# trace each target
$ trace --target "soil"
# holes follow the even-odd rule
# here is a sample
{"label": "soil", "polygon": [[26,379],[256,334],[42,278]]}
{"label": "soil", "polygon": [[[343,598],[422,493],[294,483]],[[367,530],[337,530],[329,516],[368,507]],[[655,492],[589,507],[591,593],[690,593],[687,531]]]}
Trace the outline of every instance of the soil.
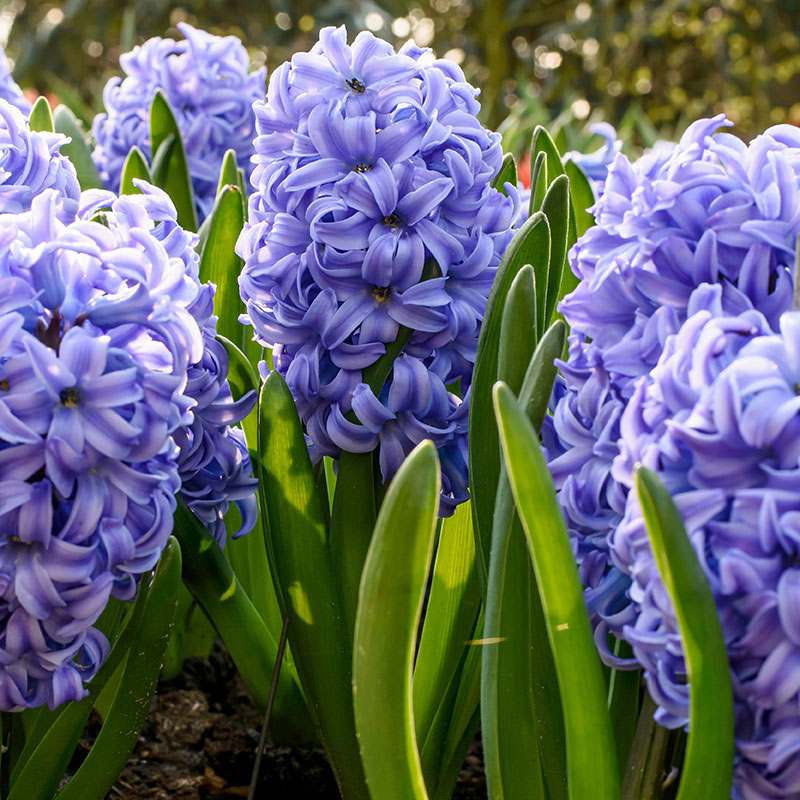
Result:
{"label": "soil", "polygon": [[[217,645],[208,660],[188,659],[178,679],[160,682],[138,742],[124,771],[106,800],[229,800],[247,797],[262,723],[262,718],[222,647]],[[255,797],[273,800],[300,800],[307,798],[338,800],[339,796],[333,776],[321,748],[303,748],[274,745],[268,741],[262,758]],[[475,739],[463,765],[453,800],[487,800],[486,787],[479,739]],[[100,726],[99,717],[92,716],[73,762],[73,769],[85,757]]]}

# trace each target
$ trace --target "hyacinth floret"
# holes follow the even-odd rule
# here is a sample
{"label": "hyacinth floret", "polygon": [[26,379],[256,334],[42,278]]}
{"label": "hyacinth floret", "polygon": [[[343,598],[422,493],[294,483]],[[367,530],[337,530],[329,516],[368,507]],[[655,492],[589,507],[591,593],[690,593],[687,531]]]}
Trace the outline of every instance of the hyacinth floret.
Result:
{"label": "hyacinth floret", "polygon": [[621,150],[622,144],[617,137],[617,133],[613,126],[608,123],[602,122],[593,124],[590,128],[591,133],[601,136],[604,140],[603,145],[598,149],[590,153],[584,153],[577,151],[570,151],[564,154],[564,160],[570,160],[580,168],[588,179],[596,197],[600,196],[604,190],[605,182],[608,175],[609,168]]}
{"label": "hyacinth floret", "polygon": [[24,115],[28,116],[31,109],[31,105],[25,97],[20,87],[12,77],[5,51],[0,46],[0,100],[3,100],[13,105],[21,111]]}
{"label": "hyacinth floret", "polygon": [[[763,315],[752,309],[735,316],[721,314],[719,286],[699,288],[693,297],[693,314],[668,342],[651,379],[641,379],[622,417],[620,452],[614,464],[614,476],[630,487],[633,463],[642,462],[655,469],[673,495],[713,592],[729,655],[736,708],[737,759],[736,790],[747,800],[795,797],[800,790],[800,779],[790,741],[797,742],[800,735],[800,681],[797,676],[800,641],[797,621],[800,536],[800,396],[800,313],[788,312],[780,318],[779,333],[772,332]],[[671,728],[687,724],[688,698],[680,637],[675,617],[654,562],[635,495],[630,493],[622,521],[610,537],[609,547],[614,565],[630,577],[631,621],[621,626],[611,623],[611,630],[631,643],[637,660],[644,666],[650,692],[659,705],[657,720]]]}
{"label": "hyacinth floret", "polygon": [[[798,731],[794,632],[789,621],[796,556],[791,535],[798,464],[796,383],[790,369],[797,340],[797,316],[785,313],[791,308],[796,236],[800,233],[800,137],[791,126],[774,126],[747,145],[728,133],[714,133],[725,121],[722,116],[692,124],[677,145],[657,147],[634,164],[618,153],[593,211],[597,221],[570,253],[570,264],[583,283],[560,306],[572,330],[569,353],[543,434],[596,630],[596,641],[606,663],[620,667],[644,666],[659,721],[674,728],[687,723],[688,691],[677,624],[655,564],[631,482],[636,462],[655,469],[674,497],[715,595],[731,662],[737,713],[736,796],[751,799],[795,797],[800,787],[787,744]],[[606,640],[609,631],[632,644],[635,658],[625,662],[611,654]]]}
{"label": "hyacinth floret", "polygon": [[73,216],[77,209],[80,190],[74,167],[58,150],[69,140],[61,134],[31,131],[27,116],[14,105],[0,98],[0,213],[17,213],[29,210],[35,196],[48,189],[57,191],[61,199],[59,210],[65,221]]}
{"label": "hyacinth floret", "polygon": [[[34,197],[30,211],[0,216],[0,485],[0,709],[15,710],[78,699],[109,651],[105,637],[93,626],[111,596],[132,600],[140,576],[155,565],[172,530],[176,498],[183,493],[191,508],[201,505],[200,518],[215,517],[213,505],[227,507],[226,478],[246,512],[252,491],[245,454],[231,452],[225,430],[252,407],[252,397],[233,403],[225,380],[226,362],[207,355],[205,342],[214,326],[208,310],[209,287],[199,285],[192,246],[196,238],[176,226],[174,207],[161,191],[141,183],[143,194],[117,198],[106,192],[84,193],[76,218],[64,224],[63,198],[53,188]],[[190,489],[202,471],[218,475],[217,483],[206,493]],[[221,454],[213,450],[219,438],[226,439]]]}
{"label": "hyacinth floret", "polygon": [[93,156],[105,185],[112,191],[118,191],[124,162],[132,146],[138,146],[150,159],[149,110],[157,89],[164,93],[174,113],[183,140],[200,222],[209,214],[213,206],[223,157],[228,148],[235,151],[238,164],[249,176],[253,151],[254,121],[252,103],[264,98],[265,67],[249,73],[249,57],[241,41],[233,36],[217,37],[182,22],[176,25],[185,38],[181,41],[154,37],[119,58],[125,77],[109,79],[103,94],[105,111],[95,118],[92,131],[97,144]]}
{"label": "hyacinth floret", "polygon": [[[444,467],[442,510],[447,512],[466,497],[466,404],[483,310],[500,257],[511,236],[511,225],[517,213],[516,193],[509,199],[489,186],[501,163],[500,139],[478,123],[476,93],[456,65],[436,59],[410,41],[396,53],[390,45],[363,31],[348,46],[344,27],[322,29],[318,43],[271,74],[266,103],[256,103],[256,152],[249,220],[236,248],[246,262],[239,284],[257,340],[273,349],[274,366],[285,376],[307,430],[314,456],[378,450],[383,479],[388,480],[416,443],[427,437],[436,441]],[[371,388],[364,373],[398,340],[406,343],[384,387]],[[461,398],[447,389],[458,384]]]}

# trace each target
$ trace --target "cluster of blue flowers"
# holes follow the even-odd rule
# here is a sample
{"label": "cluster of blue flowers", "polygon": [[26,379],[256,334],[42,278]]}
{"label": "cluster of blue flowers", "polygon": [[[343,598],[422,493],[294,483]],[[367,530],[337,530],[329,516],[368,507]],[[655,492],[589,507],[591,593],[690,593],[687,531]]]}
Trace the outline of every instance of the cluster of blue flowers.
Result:
{"label": "cluster of blue flowers", "polygon": [[[325,28],[312,51],[298,54],[271,75],[266,103],[256,104],[257,138],[249,223],[239,240],[238,251],[246,263],[239,285],[257,340],[273,349],[274,363],[292,391],[316,456],[378,449],[383,480],[390,478],[413,446],[426,437],[437,445],[443,466],[442,508],[445,513],[467,497],[466,406],[481,318],[500,256],[509,241],[517,204],[489,186],[502,161],[499,137],[480,126],[475,92],[456,65],[446,61],[425,62],[425,51],[410,42],[395,54],[390,45],[363,31],[348,47],[345,28]],[[363,371],[376,362],[399,336],[409,338],[385,385],[374,392],[363,380]],[[458,384],[463,401],[446,387]]]}
{"label": "cluster of blue flowers", "polygon": [[0,99],[4,100],[18,108],[22,112],[27,115],[30,111],[31,105],[24,96],[23,92],[14,80],[11,75],[7,59],[2,48],[0,46]]}
{"label": "cluster of blue flowers", "polygon": [[[246,447],[228,425],[241,419],[255,403],[252,395],[233,402],[226,380],[227,362],[214,337],[213,288],[199,284],[194,235],[180,229],[169,197],[144,183],[141,195],[118,197],[104,190],[79,194],[73,167],[57,152],[63,137],[31,132],[20,112],[0,100],[0,140],[16,143],[5,150],[0,213],[0,558],[0,710],[16,710],[48,703],[52,707],[84,695],[83,682],[93,675],[109,650],[104,636],[92,627],[111,595],[125,600],[135,596],[138,577],[155,565],[170,534],[177,496],[182,496],[220,539],[225,535],[220,521],[231,499],[239,504],[246,531],[254,519],[254,499]],[[24,158],[26,169],[16,169],[18,158]]]}
{"label": "cluster of blue flowers", "polygon": [[177,26],[186,39],[179,42],[166,38],[153,38],[120,57],[120,63],[126,75],[125,79],[112,78],[104,88],[103,99],[106,111],[95,118],[92,131],[96,142],[93,157],[107,188],[118,192],[124,162],[132,147],[137,145],[150,159],[149,108],[157,89],[163,90],[175,115],[185,148],[199,219],[201,223],[213,207],[222,159],[228,148],[235,151],[238,164],[250,176],[254,129],[253,102],[264,98],[266,68],[249,72],[249,57],[240,40],[234,36],[218,37],[184,23]]}
{"label": "cluster of blue flowers", "polygon": [[[800,374],[800,317],[791,311],[796,240],[800,230],[800,132],[789,126],[773,127],[747,145],[728,133],[713,133],[726,122],[722,116],[693,123],[677,145],[659,147],[635,163],[617,154],[594,212],[598,224],[584,235],[570,254],[571,265],[583,283],[560,305],[573,333],[544,436],[561,505],[573,538],[601,653],[612,666],[643,666],[660,723],[677,728],[688,720],[688,692],[677,624],[651,552],[632,484],[632,469],[638,461],[655,470],[673,494],[715,596],[730,658],[737,712],[736,793],[747,800],[796,797],[800,790],[800,774],[795,757],[800,731],[800,643],[796,623],[800,456],[800,402],[796,395]],[[605,640],[609,631],[632,644],[635,660],[623,663],[610,652]]]}

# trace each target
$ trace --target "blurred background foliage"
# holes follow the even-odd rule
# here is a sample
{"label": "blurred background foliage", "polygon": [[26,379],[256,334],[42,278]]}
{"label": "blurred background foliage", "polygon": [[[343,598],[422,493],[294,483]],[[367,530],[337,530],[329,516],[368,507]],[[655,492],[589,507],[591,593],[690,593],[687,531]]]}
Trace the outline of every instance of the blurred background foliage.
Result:
{"label": "blurred background foliage", "polygon": [[217,33],[235,33],[249,46],[254,64],[266,64],[271,68],[314,43],[320,26],[346,23],[351,36],[365,28],[398,45],[410,38],[461,64],[469,80],[482,89],[484,123],[504,130],[507,147],[522,154],[533,123],[553,121],[566,150],[587,146],[588,123],[603,119],[617,126],[621,137],[635,146],[648,146],[658,137],[674,138],[691,119],[724,111],[736,124],[738,133],[747,138],[777,122],[800,124],[800,0],[668,0],[661,2],[531,0],[328,0],[323,4],[309,0],[186,0],[180,6],[166,0],[143,0],[128,4],[98,0],[71,0],[58,4],[36,0],[9,0],[0,5],[0,40],[14,64],[14,76],[24,88],[58,96],[88,122],[102,105],[102,87],[109,76],[118,73],[118,55],[152,35],[180,37],[174,27],[181,19]]}

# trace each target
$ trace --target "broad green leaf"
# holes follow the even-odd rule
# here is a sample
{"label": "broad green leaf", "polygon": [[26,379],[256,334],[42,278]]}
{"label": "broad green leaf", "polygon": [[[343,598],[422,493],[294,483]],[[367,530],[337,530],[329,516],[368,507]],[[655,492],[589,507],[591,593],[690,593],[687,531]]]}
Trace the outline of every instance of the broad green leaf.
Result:
{"label": "broad green leaf", "polygon": [[525,532],[534,567],[558,679],[565,724],[569,797],[574,800],[590,797],[600,800],[618,800],[620,791],[615,745],[607,708],[606,689],[576,566],[562,515],[536,432],[506,385],[500,383],[492,390],[503,454],[516,504]]}
{"label": "broad green leaf", "polygon": [[657,707],[647,692],[645,692],[622,784],[622,800],[660,800],[663,796],[662,785],[668,760],[671,731],[655,723],[654,714]]}
{"label": "broad green leaf", "polygon": [[544,312],[539,322],[541,333],[551,322],[561,286],[564,270],[568,268],[566,264],[567,242],[570,210],[569,179],[564,175],[560,175],[550,185],[541,208],[548,221],[550,232],[550,255],[546,285],[546,299],[544,305]]}
{"label": "broad green leaf", "polygon": [[34,103],[30,113],[29,122],[30,131],[50,132],[54,132],[54,125],[52,113],[48,101],[44,96],[40,96]]}
{"label": "broad green leaf", "polygon": [[67,156],[75,168],[77,177],[82,190],[104,187],[97,168],[92,159],[81,124],[70,108],[63,104],[57,106],[53,114],[54,130],[69,137],[71,141],[61,146],[60,151],[63,155]]}
{"label": "broad green leaf", "polygon": [[570,160],[565,163],[566,172],[570,183],[570,196],[576,224],[576,231],[578,236],[582,236],[595,222],[593,215],[587,210],[595,204],[595,198],[591,185],[586,176],[578,165]]}
{"label": "broad green leaf", "polygon": [[440,468],[435,446],[426,439],[413,450],[392,481],[377,519],[374,536],[365,563],[360,588],[354,640],[353,689],[355,716],[365,774],[371,796],[383,800],[428,800],[417,745],[413,714],[412,675],[419,623],[433,549],[440,487]]}
{"label": "broad green leaf", "polygon": [[235,245],[244,224],[242,200],[238,186],[225,186],[216,199],[206,241],[201,253],[199,268],[201,281],[215,283],[214,310],[217,317],[217,332],[234,343],[242,350],[245,346],[245,334],[252,330],[238,322],[239,315],[245,311],[239,292],[238,279],[243,263],[235,251]]}
{"label": "broad green leaf", "polygon": [[135,186],[133,181],[136,179],[152,183],[152,178],[146,160],[144,156],[138,147],[134,146],[129,152],[123,165],[121,176],[120,191],[120,195],[140,193],[140,190]]}
{"label": "broad green leaf", "polygon": [[506,153],[504,157],[500,170],[493,180],[491,185],[503,194],[507,196],[507,190],[504,188],[507,182],[513,186],[517,186],[517,170],[514,158],[511,153]]}
{"label": "broad green leaf", "polygon": [[354,800],[368,797],[355,731],[351,684],[352,662],[352,641],[347,634],[338,587],[331,569],[331,558],[320,500],[301,425],[291,393],[279,373],[272,370],[262,386],[260,399],[259,460],[262,512],[269,534],[270,563],[279,598],[289,618],[289,641],[296,660],[297,670],[321,739],[343,795]]}
{"label": "broad green leaf", "polygon": [[548,181],[548,185],[552,183],[559,175],[566,174],[560,153],[548,131],[539,124],[534,130],[532,145],[532,163],[534,163],[539,153],[544,153],[546,157]]}
{"label": "broad green leaf", "polygon": [[[277,655],[277,640],[270,632],[247,596],[216,541],[192,512],[180,501],[176,511],[174,532],[181,545],[183,557],[183,580],[217,629],[236,667],[258,706],[262,709],[266,708],[270,678]],[[279,678],[279,685],[273,716],[276,725],[290,741],[308,742],[308,725],[304,710],[305,704],[299,687],[291,670],[282,669]]]}
{"label": "broad green leaf", "polygon": [[181,572],[181,551],[175,539],[171,537],[162,554],[146,601],[147,606],[126,661],[124,675],[110,710],[89,753],[75,774],[58,796],[61,800],[102,800],[111,789],[133,750],[146,717],[155,688],[173,621]]}
{"label": "broad green leaf", "polygon": [[[619,768],[621,779],[624,776],[635,732],[639,707],[639,694],[641,683],[641,669],[627,670],[612,669],[608,695],[608,705],[615,737]],[[615,646],[615,655],[621,658],[632,658],[632,652],[629,643],[617,639]]]}
{"label": "broad green leaf", "polygon": [[353,453],[342,451],[339,458],[336,486],[332,508],[330,528],[330,547],[332,568],[337,578],[342,602],[342,613],[348,637],[352,639],[356,618],[359,588],[364,564],[373,534],[376,518],[376,501],[374,483],[373,452]]}
{"label": "broad green leaf", "polygon": [[536,591],[533,569],[527,556],[525,538],[505,476],[501,473],[494,516],[495,522],[489,568],[482,666],[481,701],[481,725],[488,794],[497,800],[545,800],[533,697],[532,648],[540,645],[532,637],[531,614],[532,592]]}
{"label": "broad green leaf", "polygon": [[234,186],[240,189],[243,194],[243,190],[239,185],[239,170],[237,164],[235,151],[229,148],[224,155],[221,167],[216,194],[217,196],[228,186]]}
{"label": "broad green leaf", "polygon": [[531,191],[529,203],[529,215],[540,210],[549,184],[548,177],[546,155],[543,151],[535,155],[536,156],[532,166],[531,177]]}
{"label": "broad green leaf", "polygon": [[252,365],[241,350],[231,341],[218,333],[217,338],[225,349],[228,357],[228,382],[234,399],[238,399],[247,393],[258,389],[259,383],[258,375]]}
{"label": "broad green leaf", "polygon": [[733,700],[727,651],[711,590],[687,534],[680,514],[667,490],[651,470],[640,466],[635,475],[635,484],[655,559],[665,588],[672,602],[680,631],[688,674],[690,705],[689,733],[677,800],[689,800],[700,797],[709,800],[727,800],[731,794],[734,747]]}
{"label": "broad green leaf", "polygon": [[185,586],[178,587],[174,624],[164,655],[160,678],[168,680],[178,677],[187,658],[195,658],[208,659],[217,636],[216,631],[203,610]]}
{"label": "broad green leaf", "polygon": [[525,222],[506,249],[489,296],[479,338],[471,392],[469,416],[469,434],[470,444],[469,461],[474,529],[477,541],[477,559],[481,586],[485,592],[492,523],[492,515],[500,466],[500,455],[496,427],[493,421],[491,388],[497,377],[499,344],[503,310],[510,287],[517,273],[526,265],[548,264],[549,258],[549,232],[544,214],[536,213]]}
{"label": "broad green leaf", "polygon": [[[182,138],[173,113],[163,92],[159,88],[154,96],[150,109],[150,141],[153,164],[153,175],[157,185],[169,195],[177,210],[177,219],[181,226],[192,231],[197,231],[197,219],[187,161]],[[156,167],[161,145],[168,145],[168,157],[164,158]],[[170,146],[166,141],[170,136],[174,137]]]}
{"label": "broad green leaf", "polygon": [[551,324],[539,341],[526,371],[518,397],[520,405],[537,431],[541,428],[552,392],[557,372],[555,361],[563,353],[566,334],[566,327],[560,319]]}
{"label": "broad green leaf", "polygon": [[504,380],[512,386],[513,391],[518,391],[521,385],[529,362],[537,342],[538,294],[536,290],[537,284],[533,268],[527,264],[515,276],[508,293],[502,314],[498,353],[498,377]]}
{"label": "broad green leaf", "polygon": [[475,548],[470,501],[459,506],[453,515],[443,521],[435,558],[430,592],[413,676],[414,706],[414,717],[419,745],[423,746],[437,711],[464,655],[465,641],[471,638],[481,598],[475,562]]}

